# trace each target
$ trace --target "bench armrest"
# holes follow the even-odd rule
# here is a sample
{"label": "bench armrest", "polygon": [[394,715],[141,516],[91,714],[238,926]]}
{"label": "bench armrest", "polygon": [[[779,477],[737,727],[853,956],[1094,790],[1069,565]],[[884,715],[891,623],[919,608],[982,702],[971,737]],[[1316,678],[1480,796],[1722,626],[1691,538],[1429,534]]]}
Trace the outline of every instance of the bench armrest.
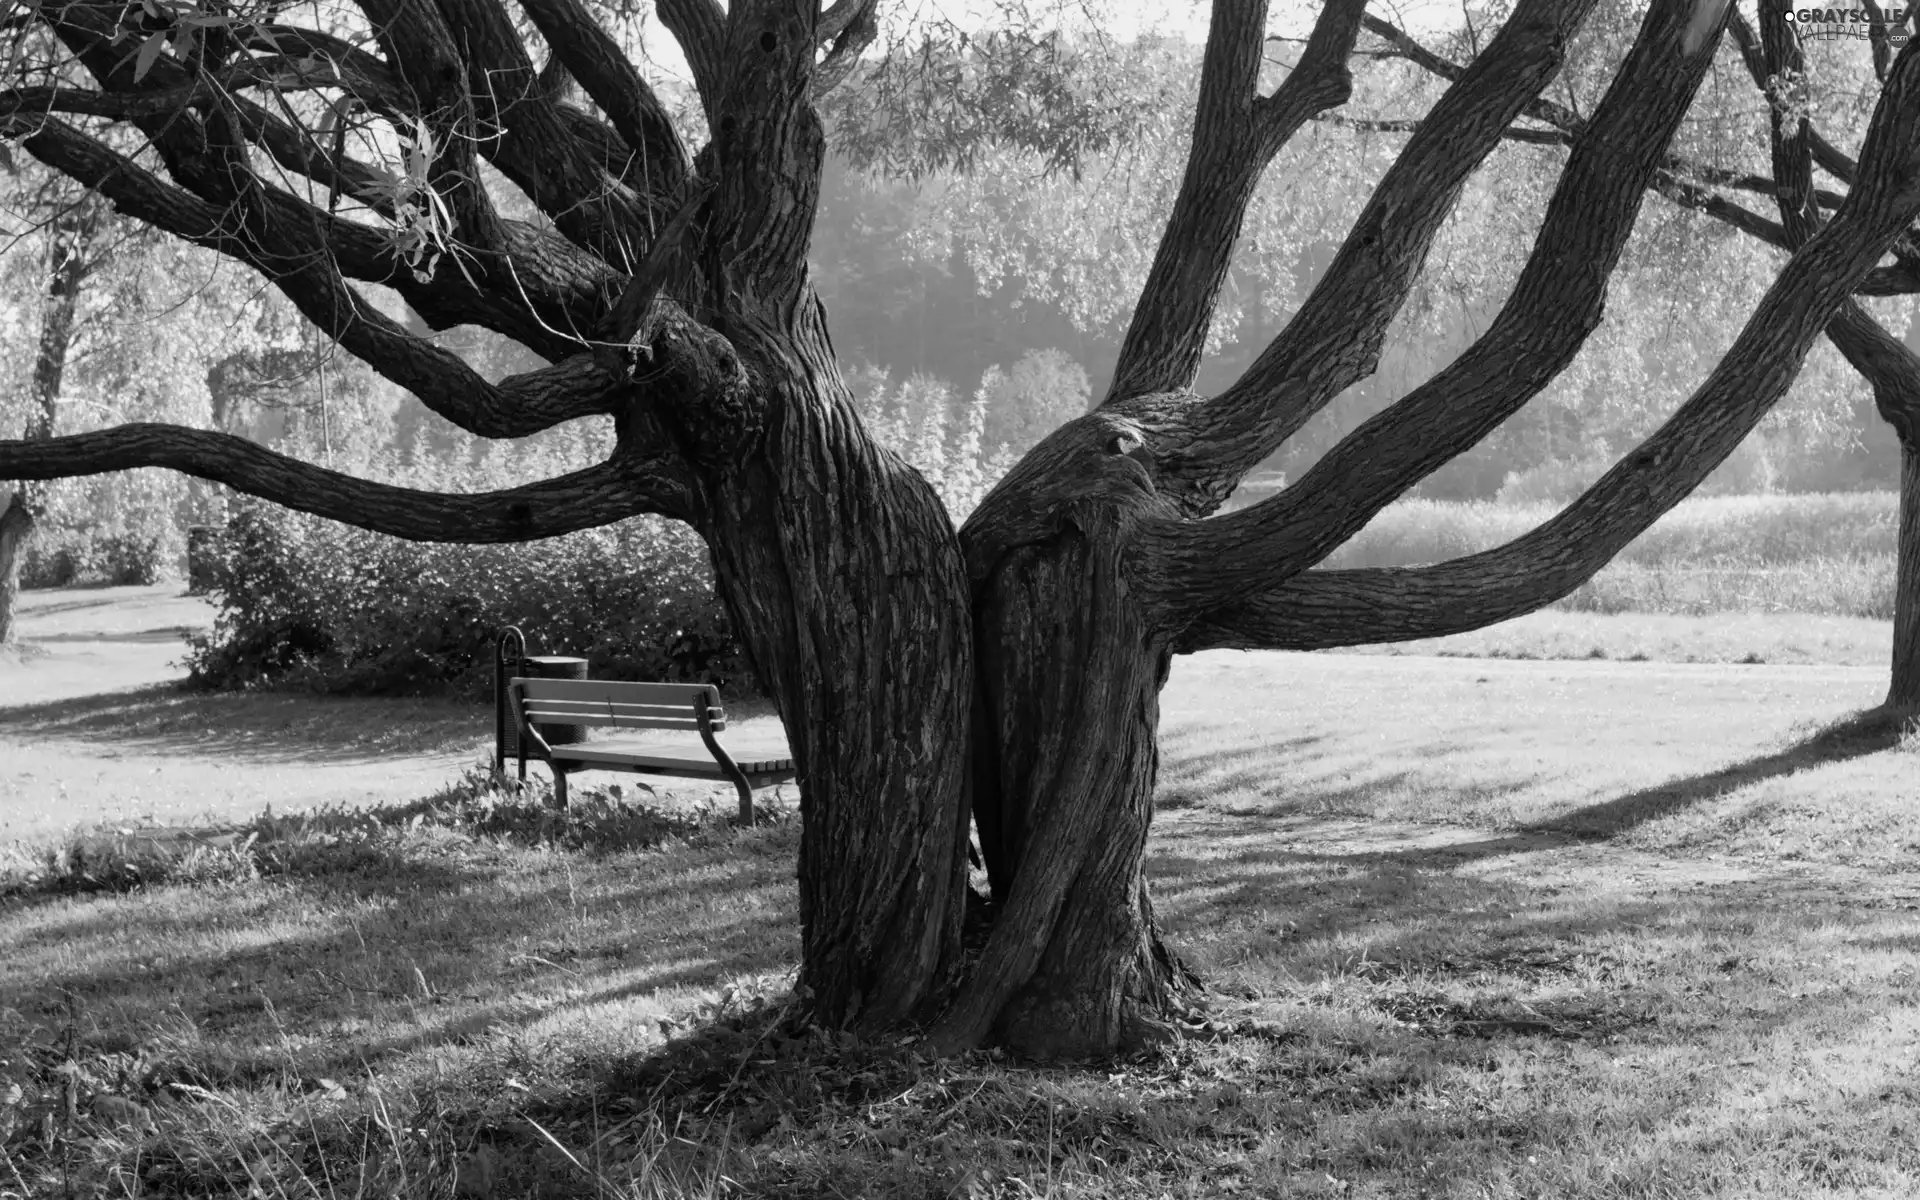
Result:
{"label": "bench armrest", "polygon": [[508,706],[523,746],[528,740],[534,744],[543,760],[551,761],[553,751],[536,726],[525,719],[524,712],[524,680],[515,677],[508,685]]}
{"label": "bench armrest", "polygon": [[751,826],[754,821],[751,784],[746,775],[720,742],[715,735],[708,704],[704,695],[697,695],[693,701],[693,712],[703,744],[735,788],[739,799],[739,816],[743,824]]}

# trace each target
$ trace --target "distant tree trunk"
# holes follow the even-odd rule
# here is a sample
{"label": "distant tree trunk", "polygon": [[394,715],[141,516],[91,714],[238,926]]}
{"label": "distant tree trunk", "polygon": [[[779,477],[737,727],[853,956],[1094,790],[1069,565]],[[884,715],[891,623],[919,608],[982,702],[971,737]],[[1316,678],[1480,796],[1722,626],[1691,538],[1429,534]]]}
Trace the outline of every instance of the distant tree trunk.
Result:
{"label": "distant tree trunk", "polygon": [[27,538],[32,532],[33,522],[23,495],[16,491],[7,494],[0,502],[5,507],[0,509],[0,646],[14,641],[14,616],[18,590],[19,562]]}
{"label": "distant tree trunk", "polygon": [[1891,680],[1886,703],[1893,707],[1920,707],[1920,428],[1901,438],[1901,471],[1898,557],[1896,573]]}
{"label": "distant tree trunk", "polygon": [[[62,212],[50,222],[47,283],[42,302],[42,322],[30,387],[33,404],[23,436],[26,441],[43,440],[52,436],[83,283],[94,266],[88,255],[105,210],[96,202],[85,201]],[[0,515],[0,645],[13,641],[20,568],[31,537],[44,511],[44,487],[25,483],[12,491],[5,513]]]}

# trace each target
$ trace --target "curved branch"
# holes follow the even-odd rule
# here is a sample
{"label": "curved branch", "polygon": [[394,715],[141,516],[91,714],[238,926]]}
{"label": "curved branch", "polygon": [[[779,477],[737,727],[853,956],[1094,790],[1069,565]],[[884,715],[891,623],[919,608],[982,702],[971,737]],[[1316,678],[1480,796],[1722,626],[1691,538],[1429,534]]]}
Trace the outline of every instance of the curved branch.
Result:
{"label": "curved branch", "polygon": [[1268,7],[1265,0],[1214,0],[1193,124],[1192,142],[1180,189],[1122,345],[1105,404],[1188,387],[1198,370],[1208,329],[1240,235],[1246,210],[1266,165],[1300,126],[1317,114],[1345,102],[1352,85],[1347,65],[1366,0],[1331,0],[1322,11],[1297,68],[1272,95],[1261,100],[1256,93]]}
{"label": "curved branch", "polygon": [[0,478],[53,479],[156,466],[211,480],[297,510],[411,540],[478,544],[528,541],[600,526],[649,511],[679,515],[683,505],[674,488],[644,474],[618,456],[593,467],[537,483],[493,492],[462,495],[422,491],[363,480],[281,455],[237,436],[162,424],[128,424],[105,430],[34,441],[0,441]]}
{"label": "curved branch", "polygon": [[1373,372],[1389,326],[1409,293],[1431,245],[1469,177],[1557,73],[1570,38],[1592,8],[1594,0],[1521,0],[1484,52],[1449,87],[1376,188],[1335,259],[1294,317],[1237,382],[1192,413],[1182,439],[1158,456],[1162,475],[1191,476],[1186,486],[1218,495],[1218,482],[1237,480],[1274,450],[1342,390]]}
{"label": "curved branch", "polygon": [[[1712,191],[1700,183],[1771,192],[1764,182],[1672,154],[1655,178],[1655,188],[1674,204],[1701,212],[1773,246],[1790,251],[1794,246],[1781,226]],[[1895,244],[1896,264],[1871,271],[1856,293],[1873,297],[1920,293],[1920,261],[1902,247],[1912,240],[1912,235]],[[1387,22],[1368,16],[1365,27],[1387,39],[1397,55],[1444,79],[1456,81],[1465,69],[1439,56]],[[1728,26],[1757,85],[1765,94],[1769,75],[1758,35],[1735,6],[1727,6]],[[1809,125],[1807,135],[1816,164],[1849,187],[1857,178],[1858,164]],[[1564,107],[1542,99],[1528,104],[1525,114],[1571,136],[1585,128],[1581,117]],[[1812,193],[1824,208],[1837,208],[1844,196],[1818,188]],[[1532,140],[1533,130],[1518,140]],[[1420,123],[1404,122],[1408,130]]]}
{"label": "curved branch", "polygon": [[[279,192],[258,196],[260,232],[243,232],[236,212],[219,208],[164,182],[120,155],[62,123],[45,121],[32,125],[22,143],[37,159],[103,194],[120,211],[164,231],[247,263],[280,288],[310,320],[389,379],[414,392],[433,410],[481,436],[518,438],[572,418],[616,412],[630,383],[623,372],[601,365],[591,354],[579,353],[553,366],[490,384],[454,353],[411,334],[369,304],[342,278],[331,246],[321,239],[322,218],[310,212],[301,220],[302,202]],[[330,231],[341,234],[343,222]]]}
{"label": "curved branch", "polygon": [[861,55],[878,35],[876,15],[879,0],[839,0],[834,6],[822,14],[816,36],[830,46],[814,73],[813,92],[816,101],[839,86],[851,75]]}
{"label": "curved branch", "polygon": [[681,244],[701,207],[714,188],[710,182],[697,181],[688,190],[677,211],[656,234],[648,253],[603,321],[598,332],[601,340],[624,345],[642,336],[652,310],[683,251]]}
{"label": "curved branch", "polygon": [[662,193],[680,189],[691,171],[691,158],[666,109],[627,56],[579,0],[520,0],[521,5],[570,75],[603,110],[616,131],[642,160],[642,171]]}
{"label": "curved branch", "polygon": [[657,0],[656,11],[662,23],[675,39],[687,61],[711,129],[718,129],[716,114],[723,96],[727,74],[726,59],[728,15],[715,0]]}
{"label": "curved branch", "polygon": [[1319,561],[1420,480],[1475,445],[1551,383],[1572,361],[1603,317],[1607,284],[1626,249],[1654,174],[1711,64],[1712,55],[1683,51],[1693,14],[1682,4],[1651,7],[1632,46],[1561,172],[1530,254],[1508,298],[1483,335],[1436,375],[1346,436],[1298,481],[1270,500],[1198,525],[1179,523],[1168,535],[1180,562],[1198,564],[1182,575],[1169,601],[1189,615],[1273,585]]}
{"label": "curved branch", "polygon": [[816,36],[823,42],[837,38],[865,13],[870,13],[874,5],[874,0],[836,0],[833,4],[821,11],[816,30]]}
{"label": "curved branch", "polygon": [[504,241],[499,214],[476,169],[484,132],[478,97],[462,86],[466,64],[460,47],[441,12],[434,5],[393,0],[356,0],[368,18],[394,75],[418,98],[416,121],[396,123],[396,128],[415,154],[428,155],[426,179],[436,197],[447,206],[457,238],[475,251],[498,250]]}
{"label": "curved branch", "polygon": [[1920,213],[1920,55],[1911,44],[1898,57],[1869,128],[1858,183],[1833,221],[1792,257],[1722,361],[1676,415],[1558,515],[1522,537],[1495,549],[1429,567],[1304,573],[1269,590],[1203,615],[1177,639],[1181,652],[1212,647],[1313,648],[1438,636],[1479,628],[1535,610],[1570,593],[1706,478],[1752,430],[1790,386],[1809,348],[1885,249]]}
{"label": "curved branch", "polygon": [[[1855,302],[1849,299],[1826,330],[1829,339],[1871,387],[1878,410],[1904,444],[1920,440],[1920,358]],[[1770,142],[1777,200],[1785,233],[1795,248],[1805,243],[1821,226],[1812,181],[1814,159],[1813,128],[1803,108],[1787,103],[1777,88],[1769,93]],[[1759,66],[1766,80],[1795,79],[1805,72],[1806,64],[1798,36],[1779,8],[1761,7]],[[1876,46],[1876,64],[1884,80],[1891,64],[1880,61],[1885,52],[1884,26]],[[1752,40],[1748,30],[1743,47]]]}

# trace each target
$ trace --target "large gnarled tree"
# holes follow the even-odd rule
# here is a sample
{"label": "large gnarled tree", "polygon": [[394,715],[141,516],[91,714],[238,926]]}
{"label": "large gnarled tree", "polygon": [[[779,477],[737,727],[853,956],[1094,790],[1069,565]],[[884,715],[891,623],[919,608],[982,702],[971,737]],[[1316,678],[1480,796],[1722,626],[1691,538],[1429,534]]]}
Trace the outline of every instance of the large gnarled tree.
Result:
{"label": "large gnarled tree", "polygon": [[[1348,437],[1293,486],[1261,505],[1213,516],[1240,478],[1371,367],[1465,181],[1549,85],[1592,0],[1521,0],[1413,133],[1312,294],[1243,377],[1216,396],[1189,391],[1246,206],[1265,168],[1303,123],[1344,103],[1364,0],[1330,0],[1284,81],[1262,87],[1265,0],[1214,0],[1185,178],[1103,404],[1038,444],[957,531],[924,481],[870,439],[853,416],[805,265],[824,142],[814,103],[872,39],[875,0],[657,1],[697,83],[711,141],[689,148],[660,98],[579,0],[361,0],[353,21],[295,27],[273,8],[156,28],[152,9],[94,0],[47,0],[27,12],[47,70],[0,97],[7,136],[133,216],[253,266],[343,346],[469,431],[510,439],[577,417],[612,416],[618,445],[600,466],[503,493],[443,496],[356,480],[218,433],[147,424],[0,447],[0,477],[46,477],[160,464],[291,506],[405,537],[459,541],[530,540],[652,511],[688,521],[710,544],[719,592],[784,718],[802,774],[802,986],[820,1019],[868,1029],[918,1019],[947,1050],[998,1039],[1037,1054],[1096,1054],[1164,1033],[1196,988],[1158,938],[1142,867],[1156,770],[1157,697],[1174,654],[1212,647],[1310,648],[1429,636],[1498,622],[1566,595],[1699,483],[1781,397],[1812,342],[1920,209],[1920,55],[1893,62],[1847,199],[1795,252],[1730,352],[1666,424],[1554,519],[1504,547],[1428,568],[1335,571],[1312,568],[1375,513],[1526,404],[1566,365],[1601,318],[1607,281],[1720,38],[1725,0],[1657,0],[1602,103],[1583,121],[1527,265],[1496,321],[1457,361]],[[478,324],[521,340],[551,365],[495,384],[379,313],[355,288],[362,280],[394,286],[430,325]],[[993,928],[977,957],[960,950],[969,816],[977,823],[992,889]],[[407,171],[387,171],[353,153],[366,127],[405,136]],[[527,194],[548,219],[535,225],[501,216],[483,162]]]}

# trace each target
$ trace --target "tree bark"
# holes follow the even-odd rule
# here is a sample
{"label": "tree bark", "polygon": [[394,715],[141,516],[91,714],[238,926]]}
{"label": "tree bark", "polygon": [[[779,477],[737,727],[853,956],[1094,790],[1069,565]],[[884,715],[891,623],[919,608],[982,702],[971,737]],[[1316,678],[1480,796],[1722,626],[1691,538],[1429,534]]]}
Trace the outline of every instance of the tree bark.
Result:
{"label": "tree bark", "polygon": [[9,492],[0,502],[5,507],[0,509],[0,646],[14,642],[15,613],[19,588],[19,569],[26,542],[32,533],[34,521],[20,492]]}
{"label": "tree bark", "polygon": [[[1013,551],[975,592],[974,630],[981,655],[975,816],[996,904],[996,923],[1049,931],[1043,943],[993,943],[976,970],[978,985],[962,996],[945,1029],[958,1045],[991,1037],[1037,1059],[1086,1058],[1139,1047],[1165,1036],[1169,1020],[1199,997],[1197,982],[1160,940],[1142,867],[1157,773],[1158,698],[1170,668],[1171,650],[1133,595],[1122,572],[1129,521],[1090,505],[1075,512],[1055,540]],[[1016,989],[993,984],[1025,979]]]}
{"label": "tree bark", "polygon": [[[31,409],[23,436],[27,441],[44,441],[52,435],[74,333],[83,283],[96,264],[90,257],[93,242],[105,217],[103,208],[89,199],[67,207],[49,222],[46,285],[41,304],[41,326],[30,384]],[[44,513],[44,487],[23,482],[10,493],[8,505],[0,517],[0,645],[13,641],[20,569],[33,532]]]}
{"label": "tree bark", "polygon": [[810,296],[789,328],[737,340],[766,383],[767,430],[743,464],[720,473],[695,523],[712,548],[718,591],[785,723],[802,783],[803,834],[798,871],[803,967],[799,982],[820,1018],[833,1025],[879,1029],[913,1017],[941,998],[959,965],[967,825],[965,733],[973,673],[964,576],[952,523],[930,485],[897,457],[873,443],[857,421]]}

